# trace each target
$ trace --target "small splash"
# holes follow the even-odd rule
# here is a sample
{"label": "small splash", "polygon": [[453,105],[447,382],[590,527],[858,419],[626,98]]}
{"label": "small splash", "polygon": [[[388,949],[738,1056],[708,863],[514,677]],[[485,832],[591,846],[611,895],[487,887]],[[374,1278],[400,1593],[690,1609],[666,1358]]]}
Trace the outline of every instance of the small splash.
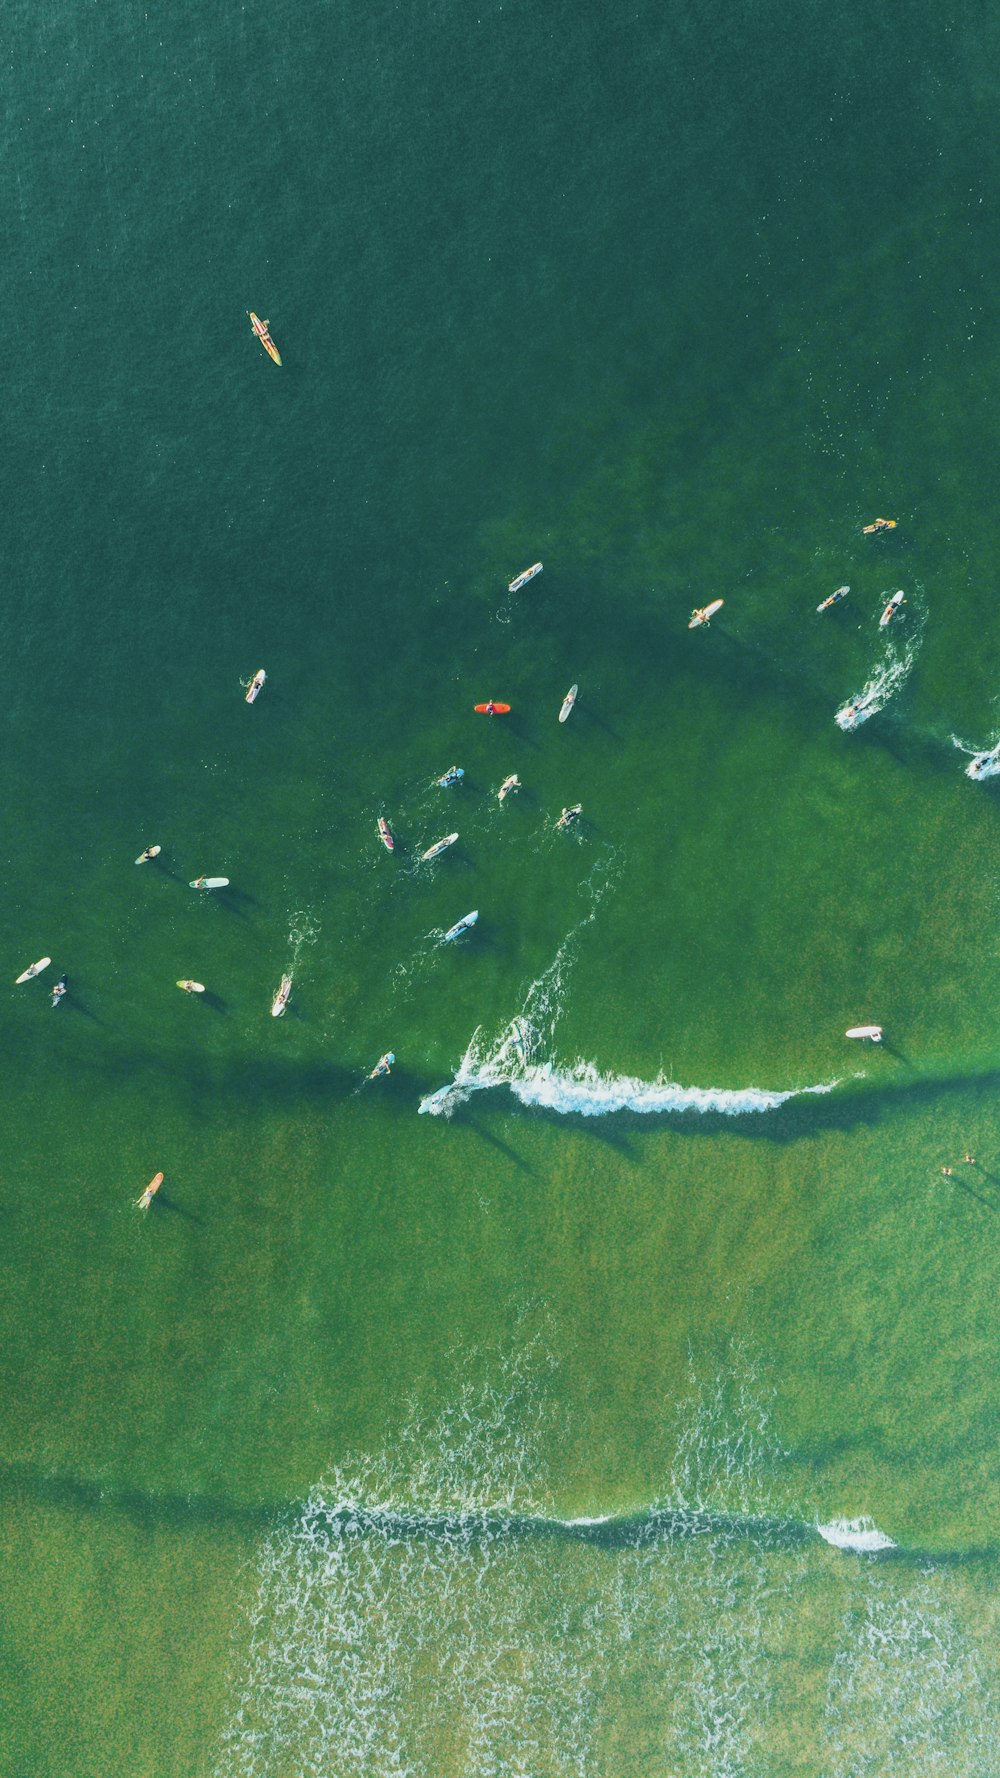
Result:
{"label": "small splash", "polygon": [[317,942],[321,929],[320,923],[309,910],[297,910],[289,916],[289,927],[288,940],[292,953],[292,971],[297,966],[302,951],[305,947],[313,945]]}
{"label": "small splash", "polygon": [[835,1520],[825,1525],[817,1525],[818,1534],[829,1544],[839,1549],[859,1553],[876,1553],[897,1547],[895,1541],[877,1528],[873,1520],[867,1517]]}

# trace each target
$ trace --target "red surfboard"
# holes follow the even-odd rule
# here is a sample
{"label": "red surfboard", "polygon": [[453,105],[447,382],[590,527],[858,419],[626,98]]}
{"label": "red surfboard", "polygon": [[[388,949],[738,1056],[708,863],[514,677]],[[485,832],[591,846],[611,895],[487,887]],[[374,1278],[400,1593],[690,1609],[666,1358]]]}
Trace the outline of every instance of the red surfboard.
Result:
{"label": "red surfboard", "polygon": [[474,712],[491,715],[503,715],[510,712],[511,706],[506,703],[492,701],[488,703],[481,703],[474,706]]}

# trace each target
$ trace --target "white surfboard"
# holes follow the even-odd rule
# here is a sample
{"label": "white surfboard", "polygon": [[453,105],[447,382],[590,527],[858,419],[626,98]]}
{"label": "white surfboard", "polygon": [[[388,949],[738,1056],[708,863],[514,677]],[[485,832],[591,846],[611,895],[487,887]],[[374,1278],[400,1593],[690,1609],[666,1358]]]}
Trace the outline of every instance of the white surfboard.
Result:
{"label": "white surfboard", "polygon": [[508,590],[512,593],[517,591],[542,571],[543,564],[538,562],[516,576],[508,585]]}
{"label": "white surfboard", "polygon": [[421,861],[428,861],[438,856],[445,850],[457,841],[459,834],[455,832],[447,836],[430,847],[421,855]]}
{"label": "white surfboard", "polygon": [[459,921],[445,934],[443,942],[447,942],[456,938],[464,931],[472,927],[478,921],[478,910],[474,910]]}
{"label": "white surfboard", "polygon": [[203,877],[190,882],[189,886],[195,889],[207,890],[225,887],[229,885],[229,879],[224,877]]}
{"label": "white surfboard", "polygon": [[256,700],[266,680],[266,673],[264,669],[260,669],[255,674],[246,691],[245,701],[252,705]]}
{"label": "white surfboard", "polygon": [[709,623],[712,617],[724,605],[724,600],[720,598],[712,602],[705,607],[693,611],[688,626],[690,630]]}
{"label": "white surfboard", "polygon": [[844,1035],[850,1039],[869,1039],[874,1042],[882,1042],[882,1027],[877,1025],[866,1025],[848,1029]]}
{"label": "white surfboard", "polygon": [[19,985],[37,976],[51,964],[52,959],[46,956],[39,960],[20,974],[16,979],[15,985]]}
{"label": "white surfboard", "polygon": [[563,724],[566,721],[574,706],[578,695],[578,685],[574,684],[570,689],[563,701],[559,714],[558,721]]}

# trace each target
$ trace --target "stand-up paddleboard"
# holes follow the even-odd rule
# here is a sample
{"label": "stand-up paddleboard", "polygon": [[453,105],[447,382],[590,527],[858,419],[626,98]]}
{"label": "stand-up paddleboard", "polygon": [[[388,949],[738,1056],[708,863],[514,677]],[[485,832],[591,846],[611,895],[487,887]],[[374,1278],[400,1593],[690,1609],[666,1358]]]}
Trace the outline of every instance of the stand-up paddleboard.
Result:
{"label": "stand-up paddleboard", "polygon": [[156,1174],[135,1202],[136,1206],[144,1210],[148,1208],[150,1201],[163,1183],[164,1173],[161,1171]]}
{"label": "stand-up paddleboard", "polygon": [[440,777],[436,781],[437,787],[449,787],[460,782],[465,775],[464,769],[453,765]]}
{"label": "stand-up paddleboard", "polygon": [[877,517],[875,521],[863,527],[863,534],[871,534],[895,528],[898,521]]}
{"label": "stand-up paddleboard", "polygon": [[578,685],[574,684],[566,695],[561,706],[558,719],[560,723],[564,723],[574,707],[578,694]]}
{"label": "stand-up paddleboard", "polygon": [[503,702],[495,702],[491,700],[487,703],[481,703],[474,706],[474,712],[490,715],[504,715],[510,713],[511,706]]}
{"label": "stand-up paddleboard", "polygon": [[204,985],[192,979],[181,979],[175,984],[181,989],[190,994],[200,994],[205,992],[206,990]]}
{"label": "stand-up paddleboard", "polygon": [[190,882],[189,886],[198,890],[211,890],[228,886],[230,879],[223,877],[207,877],[203,876]]}
{"label": "stand-up paddleboard", "polygon": [[447,836],[427,849],[421,856],[421,861],[427,861],[436,857],[457,841],[459,836],[457,832]]}
{"label": "stand-up paddleboard", "polygon": [[384,1053],[367,1078],[373,1080],[383,1075],[387,1075],[395,1061],[394,1051]]}
{"label": "stand-up paddleboard", "polygon": [[543,564],[539,561],[515,577],[508,585],[508,590],[513,593],[519,590],[542,571]]}
{"label": "stand-up paddleboard", "polygon": [[869,1039],[874,1042],[881,1042],[883,1033],[881,1025],[865,1025],[848,1029],[845,1033],[846,1038],[853,1039]]}
{"label": "stand-up paddleboard", "polygon": [[284,975],[272,1002],[271,1013],[273,1017],[278,1017],[283,1015],[288,1002],[292,986],[292,975]]}
{"label": "stand-up paddleboard", "polygon": [[377,821],[377,828],[381,841],[388,851],[393,852],[395,843],[393,836],[387,820],[384,816],[380,816]]}
{"label": "stand-up paddleboard", "polygon": [[161,845],[156,845],[148,848],[135,859],[135,864],[138,865],[151,860],[158,856],[161,851]]}
{"label": "stand-up paddleboard", "polygon": [[894,593],[883,611],[879,621],[879,627],[886,627],[889,623],[898,609],[904,601],[904,593],[901,589]]}
{"label": "stand-up paddleboard", "polygon": [[37,976],[50,965],[52,961],[50,957],[43,957],[20,974],[16,979],[15,985],[20,985]]}
{"label": "stand-up paddleboard", "polygon": [[51,1001],[51,1006],[54,1007],[58,1006],[67,993],[67,975],[63,974],[59,979],[52,990]]}
{"label": "stand-up paddleboard", "polygon": [[245,693],[245,702],[251,706],[256,700],[266,680],[266,673],[263,668],[256,672]]}
{"label": "stand-up paddleboard", "polygon": [[266,319],[262,321],[253,311],[248,311],[251,324],[254,332],[274,362],[280,366],[282,361],[279,353],[268,331],[269,323]]}
{"label": "stand-up paddleboard", "polygon": [[501,804],[504,802],[507,796],[520,790],[521,786],[519,778],[517,774],[510,774],[503,782],[498,791],[498,799]]}
{"label": "stand-up paddleboard", "polygon": [[709,623],[712,617],[724,605],[724,600],[720,598],[712,602],[704,608],[696,608],[692,613],[688,626],[691,630]]}
{"label": "stand-up paddleboard", "polygon": [[845,585],[837,589],[817,606],[817,612],[823,612],[843,600],[848,596],[850,589],[849,585]]}
{"label": "stand-up paddleboard", "polygon": [[444,936],[444,943],[456,938],[464,931],[472,927],[478,919],[478,910],[474,910],[457,922]]}

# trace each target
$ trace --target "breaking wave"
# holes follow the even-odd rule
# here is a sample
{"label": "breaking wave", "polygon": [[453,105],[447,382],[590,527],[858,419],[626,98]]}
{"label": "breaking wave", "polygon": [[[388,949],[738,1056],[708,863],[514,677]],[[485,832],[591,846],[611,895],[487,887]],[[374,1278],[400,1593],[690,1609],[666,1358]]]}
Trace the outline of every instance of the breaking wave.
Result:
{"label": "breaking wave", "polygon": [[[967,1723],[954,1736],[954,1688],[980,1675],[948,1602],[949,1569],[928,1578],[869,1554],[828,1566],[816,1527],[787,1508],[771,1394],[737,1342],[708,1377],[692,1369],[688,1396],[678,1404],[664,1503],[629,1518],[558,1518],[550,1510],[543,1457],[561,1431],[557,1369],[542,1335],[515,1350],[465,1355],[466,1374],[440,1411],[408,1413],[382,1453],[343,1461],[300,1509],[261,1540],[245,1620],[235,1628],[231,1702],[214,1771],[220,1778],[536,1778],[624,1778],[633,1771],[685,1772],[685,1778],[740,1778],[769,1769],[794,1720],[800,1769],[813,1771],[824,1743],[830,1772],[969,1773]],[[913,1757],[852,1766],[850,1753],[874,1734],[888,1750],[908,1746]],[[794,1718],[771,1708],[798,1662],[807,1678]],[[835,1650],[824,1690],[808,1664],[823,1646]],[[921,1730],[907,1741],[907,1720],[915,1702]]]}

